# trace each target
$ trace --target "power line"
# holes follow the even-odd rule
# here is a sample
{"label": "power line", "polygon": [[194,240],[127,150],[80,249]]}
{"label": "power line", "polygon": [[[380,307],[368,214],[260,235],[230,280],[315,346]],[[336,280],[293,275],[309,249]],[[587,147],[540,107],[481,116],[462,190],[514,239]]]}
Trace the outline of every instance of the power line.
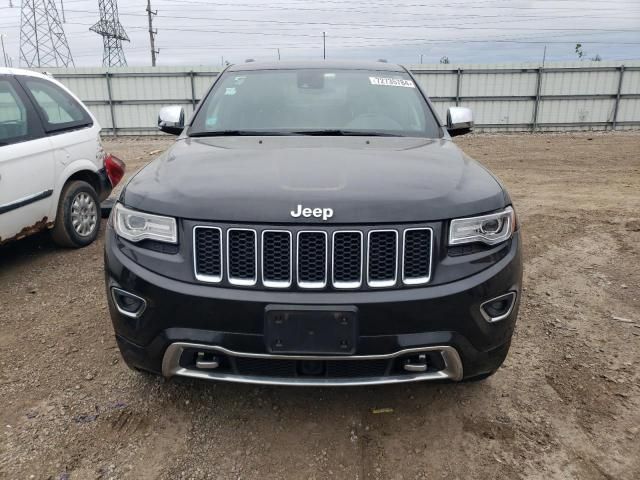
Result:
{"label": "power line", "polygon": [[[421,38],[409,38],[403,37],[402,39],[406,41],[426,41],[438,43],[468,43],[472,42],[479,43],[505,42],[512,43],[540,43],[533,38],[534,41],[529,40],[525,37],[517,38],[508,38],[470,39],[461,38],[449,39],[442,39],[419,37]],[[250,32],[234,30],[218,30],[191,28],[173,28],[167,27],[167,30],[210,33],[219,33],[241,35],[280,36],[317,38],[320,34],[298,34],[266,32]],[[395,40],[394,38],[386,37],[348,36],[344,35],[332,35],[332,38],[360,40]],[[587,43],[609,44],[613,45],[630,44],[636,44],[639,42],[634,42],[611,40],[606,41],[592,40]],[[569,44],[574,43],[573,39],[568,41],[559,41],[554,43],[565,43]],[[85,25],[89,25],[81,22],[69,22],[70,24]],[[130,27],[134,29],[146,30],[146,27]],[[541,41],[546,42],[549,36],[545,36]],[[589,35],[607,33],[605,32],[596,32]],[[575,35],[575,33],[566,33],[561,35]]]}
{"label": "power line", "polygon": [[[250,32],[227,30],[190,28],[180,28],[164,27],[164,30],[172,31],[187,32],[217,33],[222,34],[234,34],[258,36],[274,36],[291,37],[314,38],[318,38],[320,34],[299,34],[275,32]],[[344,39],[383,40],[393,40],[393,38],[385,37],[351,36],[353,35],[332,35],[331,38]],[[499,40],[479,40],[441,39],[439,40],[428,40],[432,41],[449,43],[462,42],[468,42],[491,43]],[[622,44],[637,44],[640,42],[593,41],[588,43],[600,43],[621,45]],[[412,41],[423,41],[427,39],[423,38],[403,38],[403,40]],[[508,43],[540,43],[534,42],[513,40]],[[557,43],[573,43],[571,41],[567,42],[554,42]]]}
{"label": "power line", "polygon": [[[519,11],[514,7],[508,7],[516,10],[516,12],[493,14],[467,13],[458,9],[447,11],[442,9],[452,6],[449,4],[440,6],[437,14],[415,11],[399,12],[396,5],[389,6],[390,11],[371,11],[371,4],[367,3],[367,10],[326,8],[310,7],[301,10],[306,11],[311,11],[335,13],[365,13],[384,16],[395,15],[427,16],[432,22],[445,17],[457,19],[470,17],[477,18],[500,18],[505,19],[507,14],[511,18]],[[578,12],[573,8],[561,18],[589,18],[593,19],[612,18],[618,18],[629,19],[633,13],[640,13],[640,10],[631,10],[627,7],[617,10],[613,7],[600,10],[590,8]],[[277,3],[269,2],[268,6],[254,5],[244,5],[251,6],[251,10],[240,10],[243,4],[221,4],[184,2],[188,5],[196,5],[200,13],[209,8],[214,8],[213,13],[217,15],[222,11],[227,13],[231,11],[217,8],[221,6],[233,6],[233,11],[242,13],[253,11],[267,12],[276,8],[282,10],[294,10],[299,9],[289,3],[281,4],[286,6],[278,7]],[[531,11],[523,10],[526,14],[517,14],[522,18],[541,18],[536,12],[540,12],[548,15],[554,13],[553,9],[546,8]],[[170,0],[170,5],[161,5],[162,10],[178,11],[183,12],[185,8],[179,4],[179,0]],[[599,14],[595,18],[593,14],[585,15],[585,11],[591,12],[596,11],[603,11],[609,14],[618,13],[622,16],[614,16]],[[495,7],[487,6],[482,9],[490,10]],[[476,7],[478,2],[473,2]],[[434,8],[433,4],[428,7]]]}
{"label": "power line", "polygon": [[[522,38],[493,38],[485,39],[463,38],[443,39],[420,37],[422,38],[402,38],[403,42],[397,42],[396,39],[388,37],[372,37],[337,35],[332,35],[331,38],[338,39],[361,40],[373,40],[392,41],[388,45],[422,45],[425,43],[406,43],[406,41],[415,42],[444,43],[495,43],[534,44],[543,43],[574,44],[575,40],[548,41],[549,36],[539,40]],[[168,27],[164,29],[171,31],[186,32],[217,33],[241,35],[274,36],[318,38],[321,34],[294,34],[267,32],[253,32],[188,28],[172,28]],[[595,40],[583,41],[583,43],[612,45],[633,45],[640,44],[640,42],[636,42],[609,40],[605,41]],[[81,22],[68,22],[69,24],[82,25],[91,25]],[[146,30],[146,27],[129,27],[133,29]],[[563,35],[575,34],[573,33],[568,33]],[[364,47],[370,44],[363,44]],[[180,48],[189,48],[180,46]],[[252,47],[251,43],[248,47]]]}
{"label": "power line", "polygon": [[[301,26],[306,25],[342,26],[352,28],[356,27],[363,28],[416,28],[439,29],[450,29],[454,28],[464,30],[496,30],[496,27],[485,26],[487,21],[475,22],[468,22],[462,23],[458,22],[454,25],[420,24],[408,24],[370,23],[339,22],[329,21],[294,21],[259,19],[229,18],[216,15],[214,20],[219,21],[249,23],[251,24],[260,23]],[[605,31],[612,32],[627,31],[637,33],[637,28],[630,29],[610,28],[577,28],[555,27],[525,27],[517,26],[518,30],[539,30],[544,31],[553,30],[572,31],[570,30],[593,31]],[[166,15],[158,14],[159,18],[183,19],[192,20],[208,21],[211,18],[204,16],[195,17],[180,15]],[[570,16],[568,17],[535,17],[536,19],[543,20],[571,18],[571,19],[582,18],[593,18],[589,16]],[[531,18],[526,18],[521,20],[511,18],[508,23],[513,23],[523,21],[530,22]],[[501,28],[506,24],[504,17],[497,15],[490,18],[500,18]],[[126,13],[127,16],[139,16],[139,14],[130,13]],[[486,17],[468,16],[468,18],[484,18]]]}
{"label": "power line", "polygon": [[[305,25],[357,27],[386,28],[417,28],[440,29],[475,30],[496,30],[496,27],[480,26],[475,25],[485,25],[487,22],[477,23],[458,23],[454,25],[417,24],[406,25],[379,23],[373,23],[361,24],[348,22],[292,21],[278,20],[229,18],[216,16],[215,20],[219,21],[261,23],[286,24],[296,26],[301,26]],[[593,28],[541,27],[525,27],[517,26],[517,30],[536,31],[588,31],[609,32],[613,33],[624,32],[639,33],[637,28],[624,29],[618,28]],[[181,15],[162,15],[154,11],[153,15],[159,18],[167,18],[174,19],[207,21],[211,19],[202,15],[197,17]],[[146,14],[130,13],[123,12],[121,15],[134,17],[147,16]],[[86,10],[67,10],[68,12],[81,13],[93,13]],[[501,21],[503,30],[505,21]],[[576,19],[575,15],[569,18]],[[582,18],[590,18],[592,17],[586,16]]]}
{"label": "power line", "polygon": [[[202,2],[186,0],[166,0],[173,4],[183,4],[215,7],[226,6],[235,8],[242,7],[261,11],[277,9],[278,10],[319,11],[331,12],[376,13],[371,11],[370,3],[366,5],[367,10],[352,8],[337,9],[333,8],[311,7],[300,7],[292,5],[288,3],[276,3],[270,2],[264,6],[258,4],[236,3],[224,3]],[[394,4],[390,5],[377,5],[378,8],[392,8],[393,11],[385,12],[385,15],[393,15],[397,14],[406,15],[414,15],[416,12],[399,12],[397,8],[413,8],[420,7],[433,9],[436,8],[454,8],[458,5],[462,8],[467,9],[506,9],[520,11],[566,11],[575,12],[575,7],[534,7],[512,6],[490,6],[472,5],[465,3],[455,5],[449,4]],[[613,8],[609,7],[598,9],[590,7],[590,11],[598,11],[611,12]],[[626,7],[620,11],[627,12],[639,12]],[[434,18],[434,14],[423,14]],[[345,2],[337,2],[342,6]]]}

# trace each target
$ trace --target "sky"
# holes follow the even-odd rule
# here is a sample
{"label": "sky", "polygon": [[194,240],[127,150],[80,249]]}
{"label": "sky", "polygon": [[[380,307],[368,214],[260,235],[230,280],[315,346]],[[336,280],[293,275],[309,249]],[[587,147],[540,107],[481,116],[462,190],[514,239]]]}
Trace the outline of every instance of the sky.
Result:
{"label": "sky", "polygon": [[[286,60],[321,59],[323,55],[323,32],[326,33],[326,58],[331,59],[387,60],[398,64],[437,63],[445,56],[453,63],[488,63],[541,62],[545,45],[547,61],[577,60],[575,45],[580,42],[586,59],[598,55],[604,60],[640,59],[640,0],[449,0],[270,0],[151,0],[152,9],[157,11],[153,24],[157,31],[158,65],[219,65],[224,61],[239,63],[251,58],[257,61],[281,59]],[[100,66],[102,62],[102,38],[88,29],[98,20],[98,0],[48,0],[56,2],[61,18],[64,3],[64,28],[76,66]],[[131,41],[123,44],[129,66],[151,65],[146,0],[119,1],[120,21]],[[5,50],[15,67],[19,65],[20,0],[0,0],[0,34],[4,35]]]}

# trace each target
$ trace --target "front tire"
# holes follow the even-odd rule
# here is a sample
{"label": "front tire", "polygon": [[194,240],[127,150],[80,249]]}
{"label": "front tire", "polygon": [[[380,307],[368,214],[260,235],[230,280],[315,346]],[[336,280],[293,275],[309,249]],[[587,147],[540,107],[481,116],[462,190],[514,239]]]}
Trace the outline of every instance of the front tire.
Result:
{"label": "front tire", "polygon": [[55,225],[51,232],[54,242],[60,246],[71,248],[80,248],[91,244],[98,236],[100,225],[100,205],[97,193],[89,183],[82,181],[72,181],[65,185],[60,196]]}

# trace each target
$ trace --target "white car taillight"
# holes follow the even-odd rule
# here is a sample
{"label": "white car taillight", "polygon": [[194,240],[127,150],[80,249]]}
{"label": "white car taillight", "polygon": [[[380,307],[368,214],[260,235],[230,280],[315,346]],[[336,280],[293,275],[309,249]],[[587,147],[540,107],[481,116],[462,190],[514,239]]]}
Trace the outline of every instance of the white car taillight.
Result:
{"label": "white car taillight", "polygon": [[113,155],[106,153],[104,159],[104,165],[106,173],[112,186],[115,187],[122,179],[125,173],[125,163],[121,160]]}

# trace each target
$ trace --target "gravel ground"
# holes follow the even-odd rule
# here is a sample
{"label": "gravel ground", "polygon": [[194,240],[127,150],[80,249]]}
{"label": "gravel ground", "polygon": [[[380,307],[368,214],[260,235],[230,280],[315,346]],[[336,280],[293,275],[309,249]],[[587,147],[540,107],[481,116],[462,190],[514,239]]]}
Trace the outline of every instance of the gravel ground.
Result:
{"label": "gravel ground", "polygon": [[[504,367],[488,381],[468,384],[420,384],[362,388],[328,389],[273,388],[179,380],[168,381],[128,370],[119,357],[107,309],[103,284],[102,239],[84,250],[58,250],[44,234],[0,248],[0,477],[10,479],[210,478],[393,479],[439,478],[548,479],[640,479],[640,133],[543,135],[473,135],[457,140],[464,150],[493,169],[509,188],[519,213],[525,240],[525,292],[511,352]],[[105,141],[106,148],[125,159],[133,172],[168,145],[168,140],[130,139]]]}

